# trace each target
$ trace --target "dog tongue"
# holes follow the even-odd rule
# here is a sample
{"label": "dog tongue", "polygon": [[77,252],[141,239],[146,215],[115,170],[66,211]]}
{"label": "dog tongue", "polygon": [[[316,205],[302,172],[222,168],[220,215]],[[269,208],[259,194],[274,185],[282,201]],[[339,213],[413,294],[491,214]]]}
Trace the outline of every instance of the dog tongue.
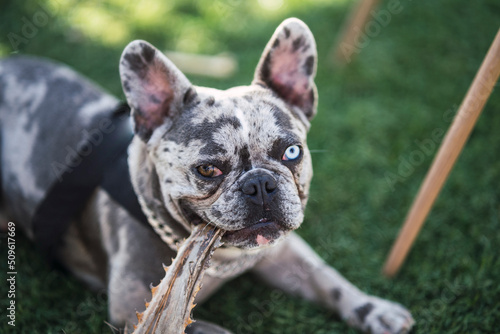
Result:
{"label": "dog tongue", "polygon": [[258,245],[265,245],[269,243],[269,239],[268,239],[263,236],[259,234],[258,234],[256,238],[256,241]]}

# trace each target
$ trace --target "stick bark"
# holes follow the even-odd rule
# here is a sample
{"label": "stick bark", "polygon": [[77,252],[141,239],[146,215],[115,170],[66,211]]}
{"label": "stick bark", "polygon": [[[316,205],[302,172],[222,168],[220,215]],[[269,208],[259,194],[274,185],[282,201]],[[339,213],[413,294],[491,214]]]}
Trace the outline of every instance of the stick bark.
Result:
{"label": "stick bark", "polygon": [[419,190],[397,239],[388,257],[382,272],[387,276],[392,277],[398,272],[419,232],[431,208],[464,146],[474,126],[500,75],[500,30],[499,30],[459,109],[457,114],[445,137],[433,162]]}

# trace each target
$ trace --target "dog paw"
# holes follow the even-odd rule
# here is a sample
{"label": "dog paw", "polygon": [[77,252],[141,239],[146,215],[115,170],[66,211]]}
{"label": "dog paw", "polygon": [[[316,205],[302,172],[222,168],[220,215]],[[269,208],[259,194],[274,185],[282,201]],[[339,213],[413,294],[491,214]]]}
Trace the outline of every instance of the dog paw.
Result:
{"label": "dog paw", "polygon": [[386,300],[371,296],[369,296],[364,301],[354,308],[348,317],[347,322],[354,327],[361,329],[364,333],[379,334],[400,334],[409,333],[415,322],[412,317],[409,311],[399,304]]}

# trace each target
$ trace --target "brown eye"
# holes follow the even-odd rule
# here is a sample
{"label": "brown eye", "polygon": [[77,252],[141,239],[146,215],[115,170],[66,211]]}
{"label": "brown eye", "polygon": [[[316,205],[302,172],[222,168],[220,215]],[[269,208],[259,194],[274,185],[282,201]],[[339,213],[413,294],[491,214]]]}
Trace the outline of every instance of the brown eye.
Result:
{"label": "brown eye", "polygon": [[207,177],[213,178],[223,174],[220,170],[220,169],[212,165],[202,165],[197,167],[197,170],[202,176]]}

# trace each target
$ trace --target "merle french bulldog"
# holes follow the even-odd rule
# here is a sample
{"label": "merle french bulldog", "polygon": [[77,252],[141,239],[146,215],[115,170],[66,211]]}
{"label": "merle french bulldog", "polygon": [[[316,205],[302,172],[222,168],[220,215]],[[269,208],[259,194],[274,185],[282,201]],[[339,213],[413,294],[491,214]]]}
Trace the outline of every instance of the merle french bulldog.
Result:
{"label": "merle french bulldog", "polygon": [[[99,186],[94,190],[80,213],[72,220],[56,250],[56,258],[69,271],[92,287],[108,289],[109,320],[117,326],[130,328],[136,321],[135,310],[142,311],[151,294],[148,285],[157,284],[164,274],[161,264],[174,256],[181,240],[188,235],[192,225],[202,221],[214,224],[225,230],[224,246],[216,251],[196,301],[201,302],[228,280],[246,271],[252,271],[272,286],[320,304],[337,313],[351,326],[370,333],[404,333],[409,331],[414,322],[409,312],[399,304],[365,294],[351,284],[325,262],[293,231],[302,223],[312,175],[311,157],[306,142],[306,136],[316,111],[317,93],[314,81],[317,59],[315,40],[307,26],[299,19],[288,19],[279,26],[264,50],[251,85],[223,90],[194,86],[162,53],[145,41],[134,41],[125,48],[119,66],[122,85],[130,110],[134,137],[128,147],[128,164],[133,188],[149,224],[142,224]],[[99,144],[100,135],[113,129],[108,122],[119,101],[66,67],[43,60],[26,57],[14,57],[0,61],[0,115],[2,208],[5,217],[18,223],[33,238],[33,216],[49,190],[60,178],[60,168],[76,167],[83,143]],[[192,332],[227,333],[223,328],[198,320],[187,329]]]}

